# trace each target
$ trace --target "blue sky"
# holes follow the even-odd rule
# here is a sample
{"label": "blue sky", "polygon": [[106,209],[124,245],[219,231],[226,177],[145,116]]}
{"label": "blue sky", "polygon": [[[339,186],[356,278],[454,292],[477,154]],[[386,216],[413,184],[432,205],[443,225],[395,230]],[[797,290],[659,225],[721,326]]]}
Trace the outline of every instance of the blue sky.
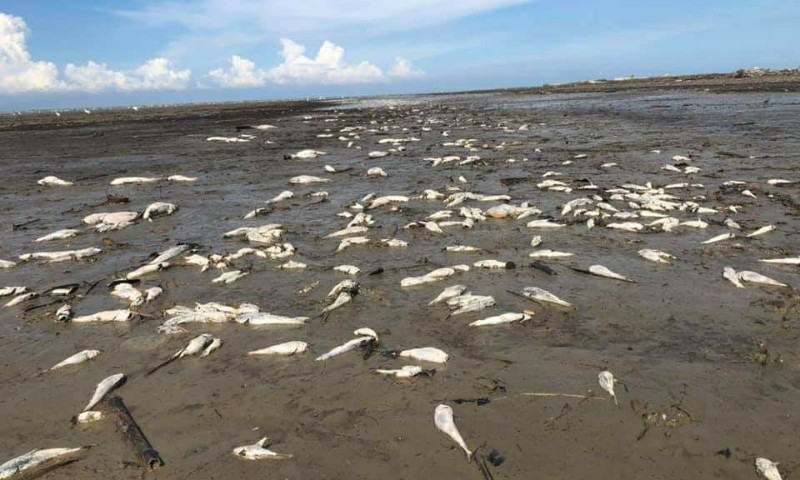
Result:
{"label": "blue sky", "polygon": [[604,78],[725,71],[746,67],[793,68],[800,66],[800,2],[785,0],[606,1],[508,0],[289,0],[132,0],[126,1],[0,0],[0,109],[51,108],[366,94],[381,94],[514,87]]}

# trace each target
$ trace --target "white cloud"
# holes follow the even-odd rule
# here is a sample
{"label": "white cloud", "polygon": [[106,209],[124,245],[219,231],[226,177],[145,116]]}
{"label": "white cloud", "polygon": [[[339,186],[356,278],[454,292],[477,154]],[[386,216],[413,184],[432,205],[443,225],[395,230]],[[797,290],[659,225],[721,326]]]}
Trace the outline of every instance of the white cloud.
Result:
{"label": "white cloud", "polygon": [[23,18],[0,13],[0,93],[6,93],[10,94],[50,90],[64,88],[58,78],[58,70],[55,65],[49,62],[37,61],[32,61],[26,45],[27,26]]}
{"label": "white cloud", "polygon": [[409,79],[420,78],[426,74],[420,69],[414,69],[411,62],[401,57],[397,57],[394,64],[391,68],[388,73],[389,76],[401,79]]}
{"label": "white cloud", "polygon": [[250,88],[263,86],[266,82],[266,72],[257,69],[255,63],[250,60],[241,57],[237,55],[233,55],[230,60],[231,65],[229,69],[218,68],[209,72],[209,75],[219,86],[229,88]]}
{"label": "white cloud", "polygon": [[[265,86],[268,82],[279,84],[297,83],[302,84],[331,84],[336,85],[370,83],[387,80],[387,77],[381,69],[373,64],[365,61],[355,64],[349,64],[344,59],[345,52],[344,48],[326,40],[322,45],[313,59],[305,55],[305,46],[285,37],[281,42],[282,48],[280,55],[283,59],[282,63],[270,69],[259,69],[253,61],[235,55],[230,58],[230,65],[227,69],[219,68],[210,71],[208,75],[213,82],[222,87],[244,88]],[[412,69],[407,61],[398,58],[398,63],[393,68],[392,76],[407,78],[420,75],[420,71]]]}
{"label": "white cloud", "polygon": [[150,90],[176,90],[186,88],[189,84],[191,77],[191,70],[175,70],[167,59],[161,58],[152,59],[131,71],[126,72],[109,69],[106,64],[90,61],[80,67],[70,63],[65,68],[62,75],[54,64],[50,62],[32,60],[26,44],[27,25],[22,18],[0,13],[0,94],[16,94],[32,92],[54,92],[75,91],[96,92],[108,90],[123,91]]}

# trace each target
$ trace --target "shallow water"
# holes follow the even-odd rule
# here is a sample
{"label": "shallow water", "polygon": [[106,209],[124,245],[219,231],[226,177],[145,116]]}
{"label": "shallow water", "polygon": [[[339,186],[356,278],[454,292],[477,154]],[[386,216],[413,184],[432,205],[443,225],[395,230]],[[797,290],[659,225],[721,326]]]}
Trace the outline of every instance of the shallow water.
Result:
{"label": "shallow water", "polygon": [[[125,305],[108,294],[107,281],[138,266],[150,255],[182,241],[199,243],[203,254],[233,252],[247,244],[222,238],[222,233],[241,226],[281,223],[298,252],[292,259],[310,264],[306,271],[278,270],[280,262],[247,257],[236,264],[252,273],[228,286],[210,283],[219,273],[182,265],[146,278],[142,286],[162,285],[166,293],[141,311],[148,316],[126,325],[59,325],[49,315],[59,305],[23,312],[24,307],[50,302],[44,298],[0,312],[0,409],[7,420],[0,425],[2,461],[35,448],[97,444],[86,459],[50,473],[45,478],[139,478],[143,473],[109,421],[72,429],[69,422],[90,397],[97,382],[113,373],[126,372],[130,381],[118,391],[167,465],[147,478],[480,478],[480,474],[433,424],[433,409],[441,401],[453,405],[457,423],[470,448],[497,449],[507,460],[491,470],[496,478],[754,478],[753,457],[765,456],[790,469],[796,461],[794,441],[798,427],[798,298],[794,290],[752,287],[741,291],[720,277],[723,266],[750,269],[797,286],[797,268],[757,263],[759,258],[797,255],[798,186],[770,187],[767,178],[798,179],[800,96],[793,94],[737,94],[666,92],[532,96],[498,93],[350,103],[309,113],[310,106],[244,109],[229,116],[179,114],[140,120],[133,114],[72,125],[68,114],[60,127],[0,130],[0,164],[6,180],[0,186],[0,259],[9,260],[28,251],[103,247],[97,261],[45,265],[31,262],[0,273],[0,286],[25,285],[36,291],[64,283],[101,281],[90,293],[71,302],[78,315]],[[528,200],[547,216],[558,216],[562,204],[581,195],[540,191],[535,185],[550,170],[563,173],[559,180],[589,179],[604,189],[630,183],[703,183],[706,188],[671,191],[685,199],[705,194],[704,206],[744,205],[734,219],[748,231],[773,222],[779,229],[761,237],[700,246],[700,242],[727,230],[713,221],[707,230],[638,234],[576,224],[550,232],[525,228],[527,220],[485,220],[470,230],[449,227],[443,236],[402,226],[446,207],[440,202],[414,200],[395,213],[385,206],[375,210],[369,238],[396,237],[411,243],[405,250],[360,245],[335,253],[340,239],[320,238],[347,225],[337,214],[368,193],[412,195],[453,186],[485,194],[510,194],[515,205]],[[261,328],[234,324],[187,326],[192,335],[165,338],[155,333],[166,307],[212,301],[255,304],[272,313],[313,317],[301,328]],[[376,355],[365,361],[356,352],[319,364],[312,358],[352,338],[352,331],[364,325],[379,331],[382,351],[435,345],[452,356],[433,378],[395,382],[370,373],[371,367],[394,368],[408,363]],[[79,226],[83,216],[100,211],[142,210],[154,200],[177,203],[178,213],[101,235]],[[367,272],[383,267],[383,274],[359,276],[362,292],[323,323],[318,317],[330,289],[346,276],[329,268],[350,263]],[[459,283],[498,300],[496,306],[481,312],[450,317],[445,306],[426,306],[445,287]],[[401,278],[487,258],[517,262],[517,270],[475,270],[420,287],[399,288]],[[224,346],[208,358],[180,360],[145,378],[142,373],[204,331],[224,339]],[[598,393],[597,373],[606,367],[621,379],[618,409],[608,400],[521,396],[522,392]],[[648,403],[648,411],[689,412],[693,421],[678,427],[653,426],[643,435],[643,420],[629,407],[632,399]],[[275,451],[296,455],[286,462],[246,462],[229,454],[234,447],[252,443],[268,435]],[[573,252],[575,257],[547,262],[559,272],[553,277],[529,267],[530,238],[536,233],[544,238],[543,248]],[[290,340],[309,341],[310,353],[283,359],[246,357],[245,352]],[[175,174],[201,177],[197,183],[111,187],[108,182],[119,176],[164,176]],[[479,318],[525,308],[537,313],[527,324],[477,329],[466,325]],[[536,305],[510,293],[537,285],[576,305],[571,311]],[[206,143],[207,136],[233,136],[236,124],[276,124],[249,144]],[[86,365],[34,378],[35,373],[86,347],[104,352]],[[367,159],[381,137],[421,137],[403,152],[379,159]],[[691,154],[702,171],[691,177],[659,170],[675,155]],[[263,218],[241,220],[246,213],[287,188],[296,195]],[[346,149],[338,129],[355,125],[389,128],[382,134],[360,131],[362,150]],[[629,284],[573,272],[596,262],[637,281]],[[431,168],[423,157],[479,154],[484,162]],[[680,259],[672,265],[650,264],[635,253],[642,248],[663,249]],[[74,239],[35,244],[33,238],[70,226],[86,230]],[[34,182],[47,174],[84,181],[71,188],[42,188]],[[746,180],[757,201],[719,188],[723,181]],[[309,187],[288,185],[288,178],[303,174],[328,177],[332,182]],[[314,160],[283,160],[283,156],[308,147],[329,152]],[[782,361],[764,366],[754,360],[761,341]],[[461,138],[477,138],[480,152],[440,145]],[[475,245],[485,253],[444,253],[449,244]],[[126,205],[102,205],[109,193],[131,198]],[[454,399],[490,397],[487,405],[454,404]],[[366,178],[370,166],[382,166],[389,178]],[[303,195],[321,189],[331,193],[326,203]],[[327,175],[321,168],[326,163],[348,172]],[[297,291],[316,280],[320,285],[305,295]],[[466,206],[488,208],[496,203],[466,202]],[[104,248],[101,237],[111,237],[117,246]],[[580,152],[589,158],[560,165]],[[486,390],[493,379],[506,389]],[[316,138],[330,128],[333,138]],[[11,226],[37,220],[22,230]],[[730,458],[715,453],[729,447]]]}

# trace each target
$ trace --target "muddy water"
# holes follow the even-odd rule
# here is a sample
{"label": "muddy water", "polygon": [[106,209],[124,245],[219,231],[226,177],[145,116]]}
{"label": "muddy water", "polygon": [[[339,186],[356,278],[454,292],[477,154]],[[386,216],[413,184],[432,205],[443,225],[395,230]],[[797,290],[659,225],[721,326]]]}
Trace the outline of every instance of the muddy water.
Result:
{"label": "muddy water", "polygon": [[[326,106],[254,107],[226,115],[205,114],[149,116],[98,114],[94,123],[65,114],[61,124],[0,130],[1,259],[9,260],[25,252],[102,246],[98,261],[51,264],[28,263],[0,273],[0,286],[25,285],[39,292],[62,283],[84,283],[72,304],[78,315],[125,306],[108,294],[107,281],[142,264],[150,255],[182,241],[198,243],[203,254],[233,252],[247,244],[221,238],[224,232],[242,226],[281,222],[307,271],[281,271],[278,262],[246,257],[235,265],[252,273],[229,286],[210,283],[218,273],[182,265],[145,278],[143,286],[162,285],[165,295],[142,309],[143,318],[126,325],[60,325],[51,319],[58,304],[24,312],[24,308],[51,302],[44,298],[0,311],[0,446],[4,460],[35,448],[97,444],[86,459],[48,474],[46,478],[141,478],[143,473],[109,421],[73,429],[69,422],[89,398],[97,381],[121,371],[131,378],[119,392],[168,465],[147,478],[480,478],[480,474],[433,424],[433,409],[442,401],[455,407],[457,423],[470,447],[500,451],[506,462],[490,469],[496,478],[754,478],[753,457],[767,456],[788,471],[797,465],[796,433],[799,426],[798,298],[793,290],[752,287],[741,291],[720,277],[723,266],[750,269],[798,286],[797,268],[758,264],[759,258],[797,255],[799,186],[771,187],[767,178],[798,179],[800,95],[731,94],[668,92],[536,96],[490,94],[363,102]],[[535,187],[546,171],[561,172],[560,181],[589,179],[602,188],[652,181],[656,185],[687,181],[705,186],[671,192],[709,207],[744,206],[733,218],[748,231],[773,222],[778,230],[761,237],[703,246],[700,242],[725,231],[723,214],[703,217],[712,224],[705,230],[679,229],[672,233],[624,233],[578,223],[553,231],[534,231],[518,220],[487,220],[468,230],[451,227],[442,235],[402,226],[446,207],[440,202],[413,200],[398,210],[376,208],[369,238],[397,237],[410,243],[406,250],[359,245],[337,253],[338,240],[320,238],[347,225],[337,214],[368,193],[412,195],[456,186],[473,192],[512,195],[515,205],[527,200],[551,217],[579,193],[544,192]],[[233,324],[188,326],[191,336],[162,337],[155,332],[167,307],[213,301],[256,304],[272,313],[313,317],[301,328],[261,328]],[[377,355],[365,360],[353,353],[319,364],[312,358],[352,338],[352,330],[366,325],[381,333],[382,351],[434,345],[452,356],[433,378],[394,382],[370,373],[371,368],[395,368],[407,363]],[[100,211],[142,210],[154,200],[177,203],[178,213],[101,235],[80,226],[82,217]],[[323,323],[317,318],[330,288],[346,276],[329,268],[350,263],[367,272],[383,267],[383,274],[359,277],[362,293]],[[447,318],[446,306],[426,306],[444,287],[459,283],[498,300],[495,308]],[[399,288],[401,278],[487,258],[517,262],[517,270],[475,270],[423,287]],[[204,331],[224,339],[223,347],[207,359],[183,359],[146,378],[142,373]],[[295,454],[293,460],[277,463],[240,461],[230,450],[268,435],[275,451]],[[546,262],[559,272],[554,277],[529,267],[530,238],[537,233],[545,238],[542,247],[576,253],[570,259]],[[291,340],[309,341],[310,353],[285,359],[247,358],[244,352]],[[537,312],[528,324],[480,329],[466,327],[474,319],[524,308]],[[508,292],[539,285],[576,305],[571,312],[530,303]],[[175,174],[200,177],[197,183],[110,187],[115,176],[165,176]],[[35,373],[86,347],[102,350],[101,357],[83,366],[34,378]],[[210,135],[233,136],[235,125],[274,123],[250,143],[218,144],[204,141]],[[380,138],[413,136],[423,139],[386,158],[367,159]],[[596,374],[607,367],[622,380],[618,409],[599,390]],[[635,280],[635,285],[589,276],[568,269],[600,263]],[[243,215],[287,188],[296,194],[264,217],[242,221]],[[659,169],[675,155],[691,155],[702,171],[689,177]],[[476,165],[429,167],[423,157],[481,155]],[[349,149],[336,138],[343,127],[387,128],[384,132],[359,131],[361,150]],[[655,265],[636,256],[641,247],[668,251],[680,259],[672,265]],[[32,240],[59,228],[84,228],[76,238],[37,245]],[[646,427],[631,402],[681,422]],[[80,181],[72,188],[41,188],[34,182],[47,174]],[[526,392],[596,393],[605,400],[522,396]],[[287,179],[302,174],[325,176],[332,182],[315,186],[290,186]],[[316,160],[283,160],[283,156],[308,147],[329,152]],[[746,180],[755,200],[720,187],[726,180]],[[483,253],[444,253],[441,248],[457,243],[485,248]],[[477,138],[478,153],[441,143],[461,138]],[[110,194],[129,197],[128,205],[102,205]],[[382,166],[389,178],[366,178],[370,166]],[[305,194],[328,190],[328,202]],[[489,397],[488,405],[454,402]],[[319,286],[304,295],[297,291],[318,280]],[[328,175],[325,163],[347,172]],[[561,165],[579,153],[589,157]],[[485,209],[495,203],[467,202]]]}

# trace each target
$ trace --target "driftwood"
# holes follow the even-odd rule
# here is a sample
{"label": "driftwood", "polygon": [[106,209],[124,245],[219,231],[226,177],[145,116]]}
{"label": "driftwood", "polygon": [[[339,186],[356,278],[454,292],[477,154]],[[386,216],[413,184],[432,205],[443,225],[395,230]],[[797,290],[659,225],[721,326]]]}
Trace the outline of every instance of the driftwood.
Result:
{"label": "driftwood", "polygon": [[116,396],[112,396],[105,400],[106,405],[109,410],[117,415],[117,426],[125,441],[132,447],[143,464],[152,470],[156,469],[164,465],[164,462],[160,455],[149,442],[120,397]]}

